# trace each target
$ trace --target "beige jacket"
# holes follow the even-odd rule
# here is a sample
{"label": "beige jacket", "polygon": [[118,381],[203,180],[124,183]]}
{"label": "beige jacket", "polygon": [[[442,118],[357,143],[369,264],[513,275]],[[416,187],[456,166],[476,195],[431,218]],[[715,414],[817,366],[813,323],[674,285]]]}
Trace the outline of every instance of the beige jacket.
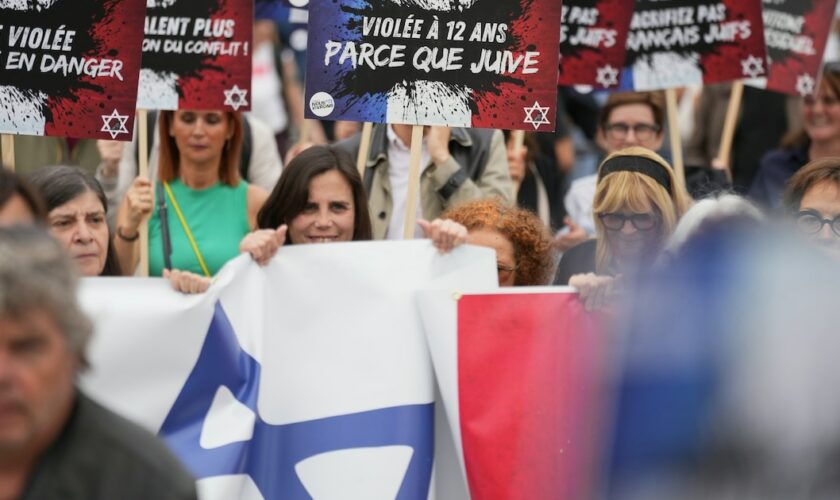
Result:
{"label": "beige jacket", "polygon": [[[490,197],[500,197],[508,203],[513,203],[513,190],[509,172],[503,134],[497,130],[453,128],[450,141],[450,158],[439,166],[431,162],[425,166],[421,175],[420,190],[422,217],[429,220],[439,217],[442,212],[451,206],[467,201]],[[375,125],[366,167],[365,184],[367,190],[374,239],[384,239],[389,225],[392,212],[392,198],[389,173],[387,130],[387,125]],[[341,148],[347,150],[354,158],[358,155],[359,135],[337,144]]]}

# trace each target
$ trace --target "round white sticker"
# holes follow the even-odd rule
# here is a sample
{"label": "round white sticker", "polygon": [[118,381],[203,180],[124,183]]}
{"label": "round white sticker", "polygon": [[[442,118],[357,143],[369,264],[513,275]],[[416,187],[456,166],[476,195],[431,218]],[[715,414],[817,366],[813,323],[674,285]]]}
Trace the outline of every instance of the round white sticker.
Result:
{"label": "round white sticker", "polygon": [[335,110],[335,103],[333,97],[329,94],[325,92],[318,92],[311,97],[309,105],[312,113],[319,117],[325,117],[330,115]]}
{"label": "round white sticker", "polygon": [[298,29],[293,31],[289,37],[289,44],[293,50],[301,52],[307,50],[308,32],[306,29]]}

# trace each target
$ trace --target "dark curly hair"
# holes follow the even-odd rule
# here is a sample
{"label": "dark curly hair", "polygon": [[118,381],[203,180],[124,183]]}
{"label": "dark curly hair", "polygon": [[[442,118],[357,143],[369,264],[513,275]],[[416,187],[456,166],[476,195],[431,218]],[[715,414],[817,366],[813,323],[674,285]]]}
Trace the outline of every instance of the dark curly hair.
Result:
{"label": "dark curly hair", "polygon": [[512,243],[517,265],[514,286],[540,286],[548,284],[553,277],[555,265],[555,254],[548,230],[535,214],[523,209],[510,206],[498,199],[483,199],[469,202],[455,206],[442,214],[442,218],[451,219],[463,225],[470,231],[484,228],[496,230]]}

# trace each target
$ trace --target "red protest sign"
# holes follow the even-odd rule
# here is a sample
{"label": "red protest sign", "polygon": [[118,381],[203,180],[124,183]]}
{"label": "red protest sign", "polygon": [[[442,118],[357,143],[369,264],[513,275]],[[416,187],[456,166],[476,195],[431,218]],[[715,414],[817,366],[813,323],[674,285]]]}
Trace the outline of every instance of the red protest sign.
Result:
{"label": "red protest sign", "polygon": [[57,0],[46,6],[38,5],[13,7],[0,5],[0,132],[77,138],[130,139],[132,134],[142,39],[142,27],[137,20],[142,18],[146,0],[106,0],[95,2],[79,2],[71,0]]}
{"label": "red protest sign", "polygon": [[253,0],[151,0],[148,5],[145,22],[145,38],[143,42],[143,58],[137,107],[145,109],[222,109],[236,111],[250,110],[251,72],[251,52],[253,25]]}
{"label": "red protest sign", "polygon": [[766,85],[767,89],[795,95],[808,95],[813,94],[834,15],[837,0],[764,0],[763,12],[769,67]]}
{"label": "red protest sign", "polygon": [[564,0],[562,10],[560,53],[560,70],[559,85],[590,85],[598,88],[607,89],[617,87],[619,83],[619,74],[624,65],[626,49],[626,40],[635,4],[634,0]]}
{"label": "red protest sign", "polygon": [[626,90],[648,90],[714,83],[763,76],[766,70],[766,53],[763,30],[761,0],[721,0],[717,1],[679,0],[637,0],[627,41],[627,59],[621,85]]}

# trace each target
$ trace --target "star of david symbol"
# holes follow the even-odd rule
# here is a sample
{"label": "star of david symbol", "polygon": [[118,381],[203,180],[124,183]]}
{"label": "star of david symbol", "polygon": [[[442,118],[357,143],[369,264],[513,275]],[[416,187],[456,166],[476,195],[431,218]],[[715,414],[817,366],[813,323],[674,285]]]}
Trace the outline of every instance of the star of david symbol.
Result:
{"label": "star of david symbol", "polygon": [[[523,121],[523,123],[534,125],[533,126],[536,131],[542,125],[550,125],[550,121],[548,119],[548,112],[551,107],[544,107],[540,106],[539,102],[535,101],[534,105],[528,109],[528,107],[524,108],[527,117]],[[539,112],[539,117],[535,118],[534,114]]]}
{"label": "star of david symbol", "polygon": [[100,131],[109,133],[112,139],[116,139],[117,136],[124,133],[128,135],[128,131],[126,124],[129,117],[128,115],[120,115],[116,109],[109,115],[100,115],[103,121],[103,125]]}
{"label": "star of david symbol", "polygon": [[619,71],[615,68],[608,64],[604,66],[597,69],[596,82],[603,87],[607,88],[618,84],[618,77]]}
{"label": "star of david symbol", "polygon": [[[406,405],[279,425],[266,422],[259,413],[257,403],[262,367],[260,363],[243,350],[221,304],[217,302],[214,314],[198,359],[160,429],[160,434],[197,479],[235,475],[248,475],[265,500],[310,500],[312,496],[296,470],[299,464],[318,455],[337,451],[394,446],[408,446],[413,452],[396,496],[397,500],[424,500],[428,497],[433,458],[433,436],[434,404]],[[252,414],[253,431],[248,439],[209,446],[202,441],[215,397],[222,389]]]}
{"label": "star of david symbol", "polygon": [[756,78],[764,73],[762,62],[760,58],[751,55],[746,58],[741,60],[742,70],[742,75],[751,78]]}
{"label": "star of david symbol", "polygon": [[814,93],[815,85],[815,81],[810,75],[806,74],[801,74],[797,79],[796,85],[796,89],[800,94],[802,96],[812,95]]}
{"label": "star of david symbol", "polygon": [[240,89],[237,84],[230,89],[224,90],[225,98],[224,104],[233,108],[236,112],[240,107],[248,105],[247,98],[247,90]]}

